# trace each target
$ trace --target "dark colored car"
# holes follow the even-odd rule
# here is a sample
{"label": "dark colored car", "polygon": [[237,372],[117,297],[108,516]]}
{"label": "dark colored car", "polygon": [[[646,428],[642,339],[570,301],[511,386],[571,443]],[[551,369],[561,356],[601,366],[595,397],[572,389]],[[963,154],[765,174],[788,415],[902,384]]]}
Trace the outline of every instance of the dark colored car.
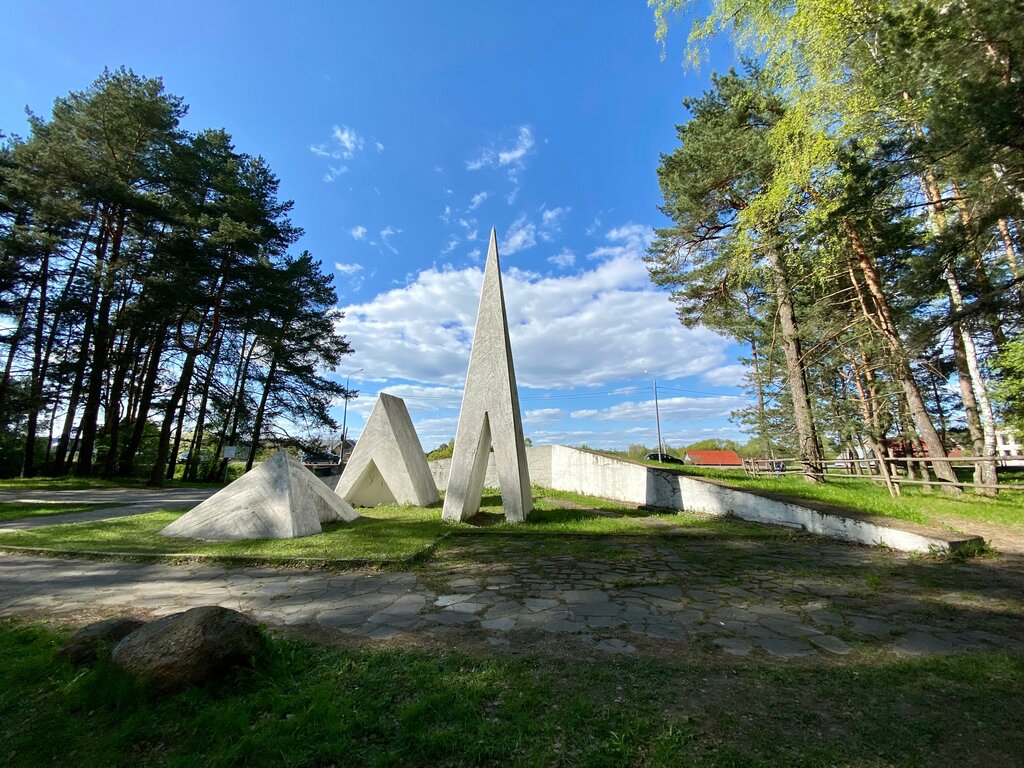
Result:
{"label": "dark colored car", "polygon": [[324,452],[320,453],[307,453],[303,454],[303,463],[308,464],[337,464],[341,461],[341,457],[339,455],[328,452]]}
{"label": "dark colored car", "polygon": [[644,459],[648,461],[658,461],[662,463],[677,464],[682,465],[686,462],[670,454],[653,452],[645,455]]}

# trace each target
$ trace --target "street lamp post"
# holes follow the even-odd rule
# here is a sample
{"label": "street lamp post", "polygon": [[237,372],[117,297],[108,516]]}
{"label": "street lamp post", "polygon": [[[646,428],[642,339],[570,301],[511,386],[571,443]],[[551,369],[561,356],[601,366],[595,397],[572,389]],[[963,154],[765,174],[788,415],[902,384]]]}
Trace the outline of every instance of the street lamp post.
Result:
{"label": "street lamp post", "polygon": [[[664,452],[663,448],[663,444],[660,426],[660,415],[657,382],[656,377],[653,377],[653,388],[656,416],[656,424],[658,447],[659,462],[663,459]],[[643,373],[648,374],[646,370]]]}
{"label": "street lamp post", "polygon": [[346,375],[345,393],[344,397],[345,401],[343,413],[343,422],[341,448],[340,456],[343,464],[345,459],[345,450],[347,438],[347,410],[350,397],[349,382],[352,376],[363,371],[365,369],[359,369]]}

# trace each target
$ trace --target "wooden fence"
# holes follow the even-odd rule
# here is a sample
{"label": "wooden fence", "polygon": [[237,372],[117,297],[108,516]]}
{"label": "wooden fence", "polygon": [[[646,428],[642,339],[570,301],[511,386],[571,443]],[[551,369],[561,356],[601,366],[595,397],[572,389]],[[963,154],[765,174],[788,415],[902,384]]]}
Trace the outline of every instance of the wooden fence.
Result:
{"label": "wooden fence", "polygon": [[[811,475],[863,478],[886,484],[898,495],[900,485],[942,486],[952,483],[932,477],[927,465],[945,461],[955,468],[971,468],[973,474],[974,468],[985,463],[995,463],[997,470],[1007,468],[1019,468],[1024,472],[1024,455],[1005,455],[992,458],[980,457],[953,457],[941,458],[917,457],[888,457],[881,460],[874,458],[843,458],[822,462],[817,468],[806,465],[798,458],[760,459],[743,459],[743,469],[749,477],[769,477],[789,475]],[[960,487],[987,490],[1024,490],[1024,485],[999,482],[992,484],[980,483],[965,479],[956,483]]]}

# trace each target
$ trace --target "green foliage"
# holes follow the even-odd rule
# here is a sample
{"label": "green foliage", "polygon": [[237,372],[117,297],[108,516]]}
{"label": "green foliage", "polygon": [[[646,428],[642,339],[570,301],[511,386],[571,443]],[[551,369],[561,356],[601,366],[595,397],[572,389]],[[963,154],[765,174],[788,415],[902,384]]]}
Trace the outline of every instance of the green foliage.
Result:
{"label": "green foliage", "polygon": [[[10,138],[0,150],[0,318],[11,332],[0,340],[9,368],[0,381],[0,419],[11,442],[0,445],[0,472],[64,474],[72,468],[81,475],[173,477],[173,452],[192,454],[184,475],[191,481],[223,474],[221,449],[245,438],[255,444],[279,422],[334,426],[327,407],[344,389],[318,372],[334,368],[351,349],[336,330],[339,317],[331,275],[308,253],[288,253],[301,234],[288,217],[293,203],[278,199],[279,182],[263,158],[237,151],[225,130],[184,131],[180,123],[188,108],[182,98],[167,93],[160,79],[142,77],[124,68],[105,72],[87,88],[57,99],[49,118],[31,115],[28,139]],[[53,450],[33,451],[47,417],[55,418],[59,439]],[[195,445],[176,444],[183,427],[194,426]],[[213,454],[208,466],[199,466],[204,450]]]}
{"label": "green foliage", "polygon": [[454,447],[454,437],[446,443],[442,444],[433,450],[426,454],[427,461],[431,461],[439,459],[447,459],[453,457]]}
{"label": "green foliage", "polygon": [[1002,409],[1002,414],[1006,424],[1012,427],[1018,435],[1024,435],[1024,340],[1018,339],[1004,344],[994,364],[1000,378],[994,392]]}

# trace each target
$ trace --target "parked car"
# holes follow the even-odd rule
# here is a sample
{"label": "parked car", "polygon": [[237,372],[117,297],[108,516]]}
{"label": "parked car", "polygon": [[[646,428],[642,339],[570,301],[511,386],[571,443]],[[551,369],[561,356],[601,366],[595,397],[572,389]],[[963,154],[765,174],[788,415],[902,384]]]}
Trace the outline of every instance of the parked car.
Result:
{"label": "parked car", "polygon": [[306,464],[339,464],[342,458],[336,454],[328,452],[321,452],[319,453],[307,453],[303,454],[302,462]]}
{"label": "parked car", "polygon": [[652,452],[654,453],[645,454],[644,459],[650,461],[657,461],[663,463],[684,465],[684,461],[672,455],[665,453]]}

